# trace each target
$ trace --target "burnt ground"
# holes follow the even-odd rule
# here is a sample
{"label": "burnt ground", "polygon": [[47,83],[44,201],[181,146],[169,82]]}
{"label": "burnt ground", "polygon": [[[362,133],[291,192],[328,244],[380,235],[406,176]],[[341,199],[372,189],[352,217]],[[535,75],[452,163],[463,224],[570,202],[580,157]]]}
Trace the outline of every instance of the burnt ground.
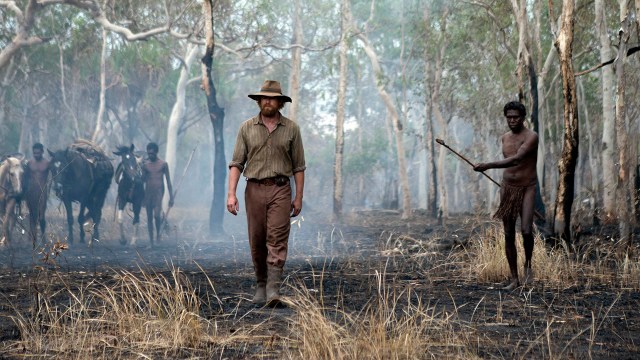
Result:
{"label": "burnt ground", "polygon": [[[337,304],[347,311],[359,312],[378,292],[376,272],[384,274],[385,286],[402,291],[408,288],[437,314],[451,314],[456,320],[452,325],[468,338],[469,352],[481,358],[636,359],[640,357],[640,292],[589,279],[554,285],[535,281],[532,286],[509,292],[498,290],[502,284],[478,282],[461,272],[452,254],[460,253],[466,241],[486,220],[469,217],[452,218],[445,226],[426,216],[417,214],[410,220],[401,220],[397,213],[389,211],[370,211],[348,215],[339,226],[309,216],[292,226],[285,295],[292,295],[293,287],[305,286],[312,294],[322,294],[324,304]],[[253,274],[242,216],[225,218],[225,235],[213,239],[206,234],[206,224],[200,221],[208,211],[195,209],[177,209],[172,216],[168,234],[155,249],[148,247],[145,224],[140,228],[141,238],[136,246],[120,246],[115,226],[109,219],[113,210],[106,210],[102,228],[102,240],[90,248],[83,244],[74,244],[55,258],[55,265],[43,263],[43,254],[34,253],[24,239],[15,239],[13,244],[0,252],[0,358],[23,358],[27,354],[17,354],[10,345],[20,337],[18,328],[9,317],[17,313],[28,314],[39,287],[60,288],[79,288],[95,280],[109,283],[118,270],[157,272],[169,276],[172,268],[181,268],[203,298],[207,297],[208,281],[213,280],[219,308],[209,307],[202,310],[205,317],[220,317],[220,331],[231,334],[269,320],[268,326],[261,326],[254,335],[260,339],[289,336],[289,321],[295,313],[291,308],[257,308],[249,302],[254,290]],[[208,349],[204,355],[195,350],[169,357],[264,358],[282,358],[283,346],[259,340],[243,345]],[[417,240],[431,241],[424,257],[411,257],[396,250]],[[49,231],[53,240],[63,237],[62,220],[56,212],[51,217]]]}

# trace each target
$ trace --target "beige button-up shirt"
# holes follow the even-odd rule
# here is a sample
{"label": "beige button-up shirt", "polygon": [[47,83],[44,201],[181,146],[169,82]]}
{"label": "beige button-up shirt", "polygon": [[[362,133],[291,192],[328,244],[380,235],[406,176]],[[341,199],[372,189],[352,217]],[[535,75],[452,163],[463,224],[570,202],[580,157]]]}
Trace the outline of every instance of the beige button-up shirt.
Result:
{"label": "beige button-up shirt", "polygon": [[270,133],[258,115],[241,123],[233,154],[229,167],[238,167],[247,179],[263,179],[278,176],[292,177],[294,173],[306,170],[303,144],[298,124],[291,120],[281,115],[275,129]]}

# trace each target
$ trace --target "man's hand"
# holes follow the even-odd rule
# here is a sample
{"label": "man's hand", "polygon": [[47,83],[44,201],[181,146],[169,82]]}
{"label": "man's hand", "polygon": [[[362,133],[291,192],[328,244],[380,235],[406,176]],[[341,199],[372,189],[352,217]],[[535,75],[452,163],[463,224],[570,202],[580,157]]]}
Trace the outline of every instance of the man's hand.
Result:
{"label": "man's hand", "polygon": [[473,167],[474,171],[479,172],[483,172],[489,169],[490,167],[485,163],[481,163],[479,164],[478,164]]}
{"label": "man's hand", "polygon": [[300,213],[302,209],[302,199],[298,199],[297,197],[292,201],[291,208],[291,217],[295,217],[300,214]]}
{"label": "man's hand", "polygon": [[236,215],[238,214],[239,208],[237,197],[233,194],[229,194],[227,198],[227,209],[231,214]]}

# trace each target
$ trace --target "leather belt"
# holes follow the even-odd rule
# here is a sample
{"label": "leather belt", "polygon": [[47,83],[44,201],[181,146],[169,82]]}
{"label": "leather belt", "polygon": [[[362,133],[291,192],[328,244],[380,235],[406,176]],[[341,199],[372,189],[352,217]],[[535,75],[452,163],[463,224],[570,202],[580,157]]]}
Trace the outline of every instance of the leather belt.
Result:
{"label": "leather belt", "polygon": [[250,178],[246,180],[248,181],[267,186],[272,186],[274,185],[279,186],[283,186],[288,184],[289,182],[289,178],[284,176],[276,176],[278,177],[273,177],[261,179]]}

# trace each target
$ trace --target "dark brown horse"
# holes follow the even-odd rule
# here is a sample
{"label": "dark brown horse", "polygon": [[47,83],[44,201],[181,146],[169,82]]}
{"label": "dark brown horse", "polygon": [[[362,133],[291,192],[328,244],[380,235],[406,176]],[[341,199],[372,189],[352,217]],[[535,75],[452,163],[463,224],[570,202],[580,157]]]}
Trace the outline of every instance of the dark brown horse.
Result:
{"label": "dark brown horse", "polygon": [[142,179],[142,156],[137,156],[134,152],[134,144],[129,147],[125,146],[118,146],[116,151],[112,152],[116,155],[121,157],[121,161],[116,170],[115,182],[118,184],[117,199],[117,207],[118,209],[117,220],[120,230],[120,243],[125,246],[126,240],[123,227],[123,214],[125,206],[129,203],[132,204],[133,214],[133,221],[134,231],[132,235],[130,244],[134,245],[137,239],[140,219],[140,213],[144,196],[144,187]]}
{"label": "dark brown horse", "polygon": [[80,226],[80,242],[84,242],[85,232],[91,232],[90,242],[94,239],[99,240],[99,226],[101,219],[102,209],[114,172],[112,162],[100,151],[96,151],[92,154],[88,154],[81,149],[73,145],[64,149],[53,152],[49,150],[51,158],[51,173],[55,192],[65,206],[68,228],[68,242],[73,244],[73,215],[72,202],[78,202],[80,206],[78,217],[78,222]]}

